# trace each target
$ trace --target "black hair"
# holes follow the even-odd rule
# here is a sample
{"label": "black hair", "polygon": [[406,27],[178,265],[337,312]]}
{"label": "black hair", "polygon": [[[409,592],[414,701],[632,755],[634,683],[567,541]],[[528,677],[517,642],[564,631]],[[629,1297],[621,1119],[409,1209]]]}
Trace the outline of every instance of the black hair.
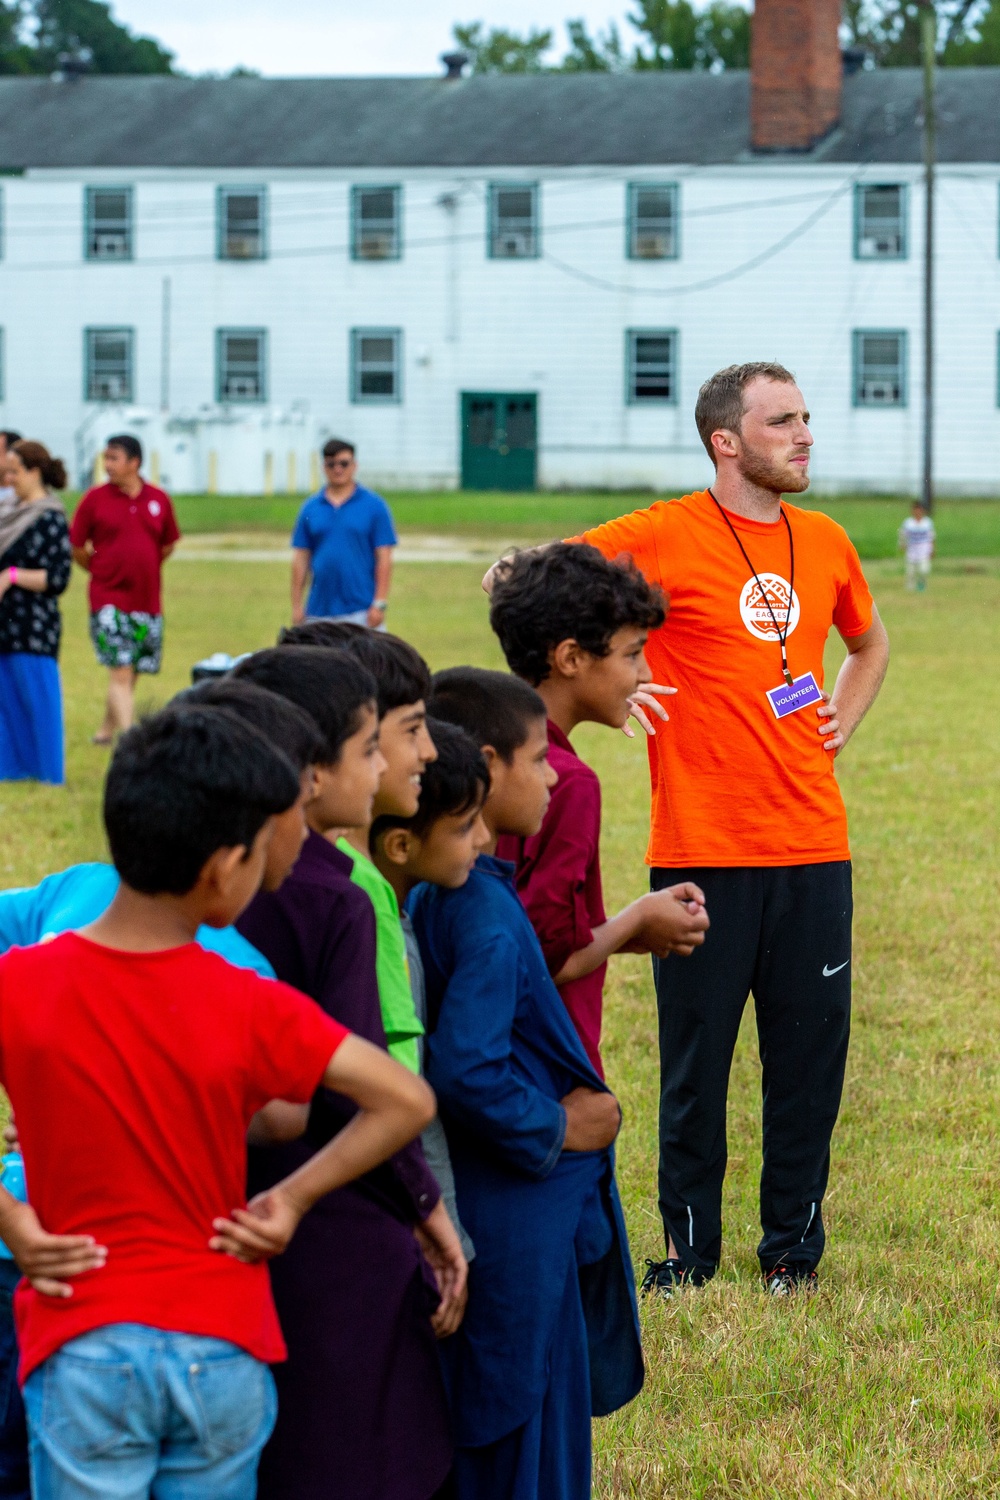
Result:
{"label": "black hair", "polygon": [[253,682],[295,703],[312,717],[319,729],[322,742],[319,763],[331,765],[338,761],[343,743],[358,730],[365,707],[375,705],[376,685],[373,677],[362,665],[345,652],[297,645],[263,649],[239,662],[232,672],[233,679]]}
{"label": "black hair", "polygon": [[223,708],[247,722],[285,754],[299,773],[320,760],[323,749],[323,739],[317,723],[310,714],[288,699],[253,682],[236,680],[228,676],[215,679],[207,679],[179,693],[172,701],[175,705]]}
{"label": "black hair", "polygon": [[377,683],[377,698],[380,717],[391,710],[426,700],[431,689],[431,674],[426,662],[411,645],[398,636],[349,622],[320,619],[282,630],[278,645],[321,646],[349,653],[371,673]]}
{"label": "black hair", "polygon": [[140,441],[131,434],[115,434],[105,441],[104,448],[113,447],[120,449],[128,458],[138,460],[141,464],[143,457],[143,450]]}
{"label": "black hair", "polygon": [[511,670],[536,686],[550,676],[549,652],[562,641],[572,639],[595,658],[607,656],[613,635],[624,626],[657,629],[665,619],[665,601],[658,587],[650,585],[628,557],[612,562],[591,546],[581,543],[557,543],[541,551],[521,551],[499,565],[491,598],[490,620]]}
{"label": "black hair", "polygon": [[4,438],[8,449],[14,446],[14,444],[22,439],[22,434],[14,430],[0,429],[0,437]]}
{"label": "black hair", "polygon": [[332,458],[343,452],[349,452],[353,456],[356,452],[355,447],[350,441],[334,437],[325,442],[322,449],[323,458]]}
{"label": "black hair", "polygon": [[393,815],[382,815],[375,819],[370,832],[370,842],[373,848],[377,838],[391,827],[405,827],[422,838],[438,820],[446,816],[460,816],[480,807],[488,794],[490,783],[489,770],[478,746],[470,734],[456,725],[440,719],[428,719],[428,728],[439,755],[423,769],[418,811],[409,818]]}
{"label": "black hair", "polygon": [[127,731],[120,739],[109,768],[104,791],[104,819],[113,862],[125,884],[146,894],[185,894],[194,887],[207,860],[220,849],[244,846],[249,850],[267,819],[292,807],[300,793],[299,778],[288,758],[262,735],[227,710],[189,706],[169,706]]}
{"label": "black hair", "polygon": [[519,677],[500,672],[469,666],[457,666],[434,674],[428,706],[429,714],[465,729],[479,747],[492,746],[501,759],[509,763],[517,749],[525,743],[532,723],[546,717],[546,706],[539,694]]}
{"label": "black hair", "polygon": [[57,490],[66,489],[68,477],[63,461],[51,455],[46,447],[40,443],[31,440],[19,439],[10,450],[18,455],[26,470],[39,470],[42,483],[49,489]]}

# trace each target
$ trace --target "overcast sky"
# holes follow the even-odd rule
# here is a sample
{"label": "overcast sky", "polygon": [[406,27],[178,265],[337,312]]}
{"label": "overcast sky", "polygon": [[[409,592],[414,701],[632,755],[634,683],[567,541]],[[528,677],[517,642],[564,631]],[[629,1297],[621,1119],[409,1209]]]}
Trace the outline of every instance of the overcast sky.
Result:
{"label": "overcast sky", "polygon": [[[439,72],[439,54],[448,48],[453,21],[481,21],[526,32],[531,25],[555,30],[561,52],[565,35],[563,24],[567,17],[584,17],[592,29],[603,29],[612,16],[621,23],[630,5],[614,0],[112,0],[113,15],[139,33],[155,36],[176,54],[178,67],[187,72],[226,71],[240,64],[270,75],[423,74]],[[625,25],[622,33],[631,38],[635,34]]]}

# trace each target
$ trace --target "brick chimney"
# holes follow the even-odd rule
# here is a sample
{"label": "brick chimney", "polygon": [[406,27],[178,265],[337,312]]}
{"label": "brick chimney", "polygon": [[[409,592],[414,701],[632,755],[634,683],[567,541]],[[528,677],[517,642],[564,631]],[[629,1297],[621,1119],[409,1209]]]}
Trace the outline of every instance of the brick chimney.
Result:
{"label": "brick chimney", "polygon": [[756,0],[752,23],[751,54],[751,145],[755,151],[806,151],[823,138],[839,121],[843,67],[839,38],[840,0]]}

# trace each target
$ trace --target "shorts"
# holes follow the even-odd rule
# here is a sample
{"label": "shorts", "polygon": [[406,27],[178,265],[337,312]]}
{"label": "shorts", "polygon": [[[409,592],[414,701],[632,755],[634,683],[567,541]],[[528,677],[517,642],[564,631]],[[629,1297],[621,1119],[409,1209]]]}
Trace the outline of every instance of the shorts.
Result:
{"label": "shorts", "polygon": [[90,615],[90,632],[98,662],[105,667],[131,667],[139,673],[155,674],[160,670],[163,641],[163,615],[140,612],[125,612],[110,604]]}

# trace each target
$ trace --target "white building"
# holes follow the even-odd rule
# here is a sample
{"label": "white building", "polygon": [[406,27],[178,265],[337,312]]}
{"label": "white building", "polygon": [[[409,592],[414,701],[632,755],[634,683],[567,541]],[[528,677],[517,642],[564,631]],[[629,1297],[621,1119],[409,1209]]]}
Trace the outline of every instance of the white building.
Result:
{"label": "white building", "polygon": [[[919,74],[860,70],[817,92],[807,67],[829,63],[834,30],[781,76],[783,98],[754,58],[754,138],[779,135],[779,150],[751,146],[751,75],[661,74],[346,80],[0,79],[0,191],[2,203],[0,424],[44,440],[84,478],[106,433],[123,427],[143,437],[162,481],[177,490],[284,491],[316,482],[315,444],[331,432],[357,441],[367,479],[386,486],[692,486],[707,475],[692,416],[698,384],[718,366],[750,358],[778,358],[796,372],[813,410],[818,487],[914,490],[920,468],[923,205]],[[1000,69],[951,69],[940,74],[936,480],[943,492],[1000,492]],[[791,95],[801,106],[797,123],[781,113]]]}

